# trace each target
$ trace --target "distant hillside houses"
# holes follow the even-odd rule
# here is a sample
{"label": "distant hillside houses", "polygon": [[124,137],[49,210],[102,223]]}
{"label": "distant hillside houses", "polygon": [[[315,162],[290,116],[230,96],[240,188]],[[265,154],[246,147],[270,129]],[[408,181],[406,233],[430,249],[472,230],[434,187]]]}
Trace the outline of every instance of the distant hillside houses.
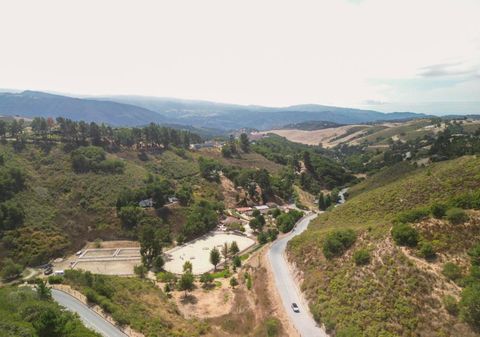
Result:
{"label": "distant hillside houses", "polygon": [[205,141],[204,143],[190,144],[190,149],[193,150],[199,150],[203,148],[221,148],[224,144],[224,142],[216,141]]}

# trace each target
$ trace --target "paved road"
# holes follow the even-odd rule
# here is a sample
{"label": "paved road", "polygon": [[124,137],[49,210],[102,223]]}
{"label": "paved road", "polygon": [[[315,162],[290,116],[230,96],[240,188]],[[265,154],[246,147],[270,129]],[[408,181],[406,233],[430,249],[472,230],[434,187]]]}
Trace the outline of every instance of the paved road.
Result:
{"label": "paved road", "polygon": [[[293,232],[279,240],[273,243],[268,253],[268,258],[273,270],[276,286],[286,310],[293,324],[302,337],[324,337],[328,336],[323,329],[319,327],[311,315],[309,311],[298,287],[291,273],[285,258],[284,252],[288,241],[305,230],[312,219],[316,217],[316,213],[305,217],[298,222]],[[294,301],[299,306],[300,312],[298,313],[293,312],[291,305]]]}
{"label": "paved road", "polygon": [[80,317],[83,323],[88,327],[96,331],[105,337],[129,337],[121,331],[116,327],[110,323],[105,320],[95,312],[87,306],[75,298],[68,294],[64,292],[54,289],[52,289],[52,295],[53,299],[68,310],[77,313]]}

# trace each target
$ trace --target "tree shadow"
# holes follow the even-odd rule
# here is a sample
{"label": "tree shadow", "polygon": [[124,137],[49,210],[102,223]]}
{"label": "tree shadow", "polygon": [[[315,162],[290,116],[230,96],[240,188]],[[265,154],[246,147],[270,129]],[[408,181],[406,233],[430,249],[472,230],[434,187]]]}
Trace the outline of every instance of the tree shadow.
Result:
{"label": "tree shadow", "polygon": [[181,297],[181,303],[185,305],[186,304],[194,304],[198,303],[198,298],[191,294],[187,294]]}

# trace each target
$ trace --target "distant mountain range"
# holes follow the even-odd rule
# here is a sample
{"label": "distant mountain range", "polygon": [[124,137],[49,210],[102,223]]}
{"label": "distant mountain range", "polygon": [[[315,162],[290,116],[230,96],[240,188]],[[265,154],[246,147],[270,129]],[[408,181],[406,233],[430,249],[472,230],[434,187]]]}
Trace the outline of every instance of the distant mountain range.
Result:
{"label": "distant mountain range", "polygon": [[157,113],[141,107],[109,101],[90,99],[77,98],[33,91],[25,91],[18,93],[0,93],[0,115],[9,115],[27,117],[63,117],[78,120],[92,121],[100,123],[106,123],[117,126],[124,125],[136,125],[147,124],[151,122],[162,123],[166,121],[166,118]]}
{"label": "distant mountain range", "polygon": [[428,115],[408,112],[382,113],[377,111],[346,108],[318,105],[300,105],[278,108],[248,105],[248,106],[201,101],[166,98],[131,96],[115,96],[88,98],[73,97],[34,91],[24,91],[12,93],[0,93],[0,115],[10,115],[28,117],[56,117],[61,116],[72,119],[101,122],[117,126],[127,126],[144,125],[151,122],[167,124],[186,125],[204,129],[231,130],[242,128],[252,128],[263,130],[281,127],[285,125],[313,121],[321,121],[342,124],[349,124],[417,118],[421,118]]}

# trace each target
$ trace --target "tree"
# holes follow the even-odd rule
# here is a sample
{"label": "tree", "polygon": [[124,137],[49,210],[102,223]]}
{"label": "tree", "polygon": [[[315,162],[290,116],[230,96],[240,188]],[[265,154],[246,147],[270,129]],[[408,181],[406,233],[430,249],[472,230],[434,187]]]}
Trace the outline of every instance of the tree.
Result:
{"label": "tree", "polygon": [[209,288],[212,284],[214,280],[214,276],[207,272],[203,274],[202,274],[200,278],[200,282],[202,283],[204,288]]}
{"label": "tree", "polygon": [[133,206],[129,205],[130,206],[126,206],[122,207],[118,213],[118,215],[122,223],[122,225],[128,229],[130,229],[134,227],[140,222],[144,215],[144,213],[143,209],[137,206]]}
{"label": "tree", "polygon": [[185,291],[185,297],[186,297],[188,292],[193,290],[194,286],[194,277],[192,273],[190,272],[185,272],[181,277],[179,281],[179,290],[184,291]]}
{"label": "tree", "polygon": [[236,241],[233,241],[230,246],[229,250],[231,255],[234,256],[236,256],[239,252],[240,251],[238,245]]}
{"label": "tree", "polygon": [[193,267],[192,263],[190,261],[186,261],[183,265],[183,273],[188,272],[192,273]]}
{"label": "tree", "polygon": [[14,263],[12,259],[5,259],[3,264],[3,268],[1,269],[0,274],[3,280],[8,281],[14,280],[14,279],[18,278],[21,274],[23,269],[21,265]]}
{"label": "tree", "polygon": [[214,270],[216,271],[217,266],[220,262],[221,256],[220,258],[220,253],[217,248],[213,248],[210,252],[210,262],[213,266],[214,264]]}
{"label": "tree", "polygon": [[229,282],[231,287],[234,288],[238,285],[238,281],[237,280],[235,277],[231,277],[230,282]]}
{"label": "tree", "polygon": [[193,198],[193,193],[192,189],[189,185],[183,184],[180,188],[176,193],[176,197],[178,198],[179,202],[182,206],[187,206],[192,202]]}
{"label": "tree", "polygon": [[237,256],[234,256],[233,260],[233,264],[234,268],[237,268],[241,267],[241,261],[240,257],[236,255]]}
{"label": "tree", "polygon": [[319,199],[318,204],[319,210],[325,211],[324,210],[328,207],[326,207],[325,198],[323,193],[322,191],[319,195]]}
{"label": "tree", "polygon": [[140,244],[140,252],[142,257],[142,261],[146,268],[152,268],[153,264],[157,257],[161,256],[162,252],[162,243],[161,232],[153,227],[153,226],[148,224],[142,226],[140,230],[140,234],[139,238]]}
{"label": "tree", "polygon": [[250,150],[250,144],[248,136],[246,133],[242,133],[240,136],[240,148],[241,148],[243,152],[248,153]]}
{"label": "tree", "polygon": [[49,300],[52,298],[51,295],[51,289],[47,287],[46,283],[44,280],[40,280],[37,284],[36,286],[37,296],[42,300]]}
{"label": "tree", "polygon": [[155,271],[159,271],[162,270],[163,266],[164,266],[165,262],[162,256],[161,255],[157,255],[153,260],[152,266]]}
{"label": "tree", "polygon": [[229,256],[229,247],[227,242],[224,242],[224,244],[222,248],[222,254],[225,260],[227,260]]}

